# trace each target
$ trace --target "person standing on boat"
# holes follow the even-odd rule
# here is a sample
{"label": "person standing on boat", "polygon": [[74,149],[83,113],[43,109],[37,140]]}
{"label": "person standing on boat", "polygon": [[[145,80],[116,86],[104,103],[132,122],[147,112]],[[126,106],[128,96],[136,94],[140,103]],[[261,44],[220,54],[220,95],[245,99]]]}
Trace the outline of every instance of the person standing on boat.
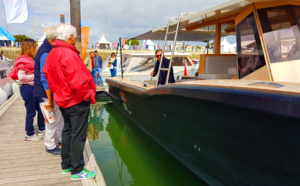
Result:
{"label": "person standing on boat", "polygon": [[[38,141],[42,139],[39,135],[43,134],[45,130],[44,118],[39,105],[42,101],[41,97],[33,97],[34,73],[34,59],[36,54],[37,48],[36,42],[32,39],[26,39],[22,42],[21,49],[21,55],[17,59],[12,71],[9,75],[13,80],[19,80],[21,84],[20,92],[22,97],[25,102],[26,112],[26,122],[25,131],[26,129],[25,141]],[[37,110],[38,114],[37,120],[39,129],[38,135],[35,134],[33,124],[35,115]]]}
{"label": "person standing on boat", "polygon": [[116,77],[117,73],[117,62],[116,55],[113,51],[113,53],[111,53],[111,55],[108,66],[110,68],[111,76],[112,77]]}
{"label": "person standing on boat", "polygon": [[55,138],[59,139],[58,140],[58,144],[61,144],[62,138],[62,131],[64,124],[63,118],[58,106],[53,99],[53,94],[51,90],[48,85],[48,82],[42,71],[44,67],[46,59],[50,51],[52,50],[54,42],[57,37],[57,26],[50,26],[46,31],[46,38],[43,43],[39,48],[36,55],[35,59],[34,82],[33,92],[33,96],[38,97],[42,97],[46,103],[45,108],[50,111],[52,111],[56,120],[55,122],[50,124],[46,124],[45,136],[45,140],[46,152],[55,155],[60,155],[60,149],[55,142]]}
{"label": "person standing on boat", "polygon": [[90,55],[90,56],[85,59],[84,63],[87,68],[92,75],[93,75],[94,63],[94,54],[91,50]]}
{"label": "person standing on boat", "polygon": [[97,76],[97,72],[98,72],[101,84],[101,86],[105,86],[104,85],[101,72],[102,66],[102,57],[98,55],[97,49],[96,51],[95,49],[94,53],[95,69],[94,67],[93,75],[96,85],[98,85]]}
{"label": "person standing on boat", "polygon": [[71,173],[71,180],[77,180],[89,179],[96,176],[96,171],[90,171],[84,168],[85,163],[84,162],[83,153],[87,136],[88,120],[90,109],[90,104],[95,104],[96,86],[94,80],[91,74],[84,64],[79,55],[80,52],[75,48],[76,40],[76,28],[69,24],[60,24],[57,30],[58,34],[57,40],[54,43],[53,48],[47,57],[43,72],[48,81],[48,84],[53,93],[55,102],[59,105],[61,111],[64,119],[64,127],[62,133],[62,142],[61,155],[62,161],[61,165],[63,174]]}
{"label": "person standing on boat", "polygon": [[[161,49],[157,49],[155,52],[155,55],[157,59],[154,70],[152,71],[150,75],[153,77],[155,77],[156,76],[158,72],[161,59],[162,54],[162,50]],[[159,78],[158,85],[162,85],[166,84],[167,74],[169,72],[165,71],[161,71],[160,74]],[[169,68],[170,62],[171,61],[164,57],[162,61],[161,69],[162,68]],[[175,83],[175,80],[173,71],[173,67],[171,67],[171,69],[169,77],[169,83]]]}

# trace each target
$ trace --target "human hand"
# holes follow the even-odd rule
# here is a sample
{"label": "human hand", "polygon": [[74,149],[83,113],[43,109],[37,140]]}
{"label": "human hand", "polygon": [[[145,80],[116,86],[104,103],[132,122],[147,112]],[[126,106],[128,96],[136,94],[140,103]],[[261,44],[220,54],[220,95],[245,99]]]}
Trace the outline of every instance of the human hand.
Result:
{"label": "human hand", "polygon": [[154,72],[153,70],[150,74],[152,77],[154,73]]}
{"label": "human hand", "polygon": [[44,105],[45,109],[49,111],[50,113],[53,109],[53,103],[49,103],[49,100],[47,104],[48,105]]}

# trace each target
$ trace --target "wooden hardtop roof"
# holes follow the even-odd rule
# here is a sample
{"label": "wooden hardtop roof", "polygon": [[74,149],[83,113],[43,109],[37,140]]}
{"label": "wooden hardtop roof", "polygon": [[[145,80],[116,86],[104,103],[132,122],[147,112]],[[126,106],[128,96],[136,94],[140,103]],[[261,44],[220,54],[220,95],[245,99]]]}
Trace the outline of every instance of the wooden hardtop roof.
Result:
{"label": "wooden hardtop roof", "polygon": [[[261,3],[259,4],[267,3],[271,7],[275,4],[289,4],[293,2],[300,2],[300,0],[232,0],[227,2],[205,10],[196,13],[192,13],[187,16],[182,18],[180,24],[180,30],[178,36],[178,41],[208,41],[214,39],[215,31],[215,27],[211,27],[218,23],[225,23],[234,24],[236,16],[243,12],[246,7],[254,3]],[[167,25],[164,25],[149,31],[145,33],[138,36],[134,37],[134,39],[143,39],[164,40]],[[176,22],[172,22],[169,31],[174,31],[176,27]],[[234,34],[228,31],[229,32],[222,32],[220,36],[232,35]],[[173,39],[172,35],[167,39]],[[210,27],[208,31],[208,26]]]}

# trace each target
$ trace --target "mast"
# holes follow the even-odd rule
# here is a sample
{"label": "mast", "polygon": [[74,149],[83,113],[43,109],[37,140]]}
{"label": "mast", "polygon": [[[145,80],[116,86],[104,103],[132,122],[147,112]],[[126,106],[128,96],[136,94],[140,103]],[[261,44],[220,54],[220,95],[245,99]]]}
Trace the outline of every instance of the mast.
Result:
{"label": "mast", "polygon": [[106,49],[108,49],[107,42],[107,20],[106,18],[105,29],[105,37],[106,41],[105,42]]}
{"label": "mast", "polygon": [[76,29],[77,34],[76,45],[75,44],[76,49],[80,51],[80,57],[81,55],[81,17],[80,4],[80,0],[70,0],[70,7],[71,21],[71,25],[72,25],[77,28]]}

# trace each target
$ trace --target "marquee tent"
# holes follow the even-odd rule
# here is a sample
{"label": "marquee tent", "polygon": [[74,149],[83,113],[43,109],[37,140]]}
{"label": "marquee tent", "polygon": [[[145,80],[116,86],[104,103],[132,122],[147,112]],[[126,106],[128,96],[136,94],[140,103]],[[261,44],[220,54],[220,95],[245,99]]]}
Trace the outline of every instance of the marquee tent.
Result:
{"label": "marquee tent", "polygon": [[154,43],[150,40],[145,40],[144,43],[144,48],[150,50],[156,50],[157,48],[157,44]]}
{"label": "marquee tent", "polygon": [[235,44],[231,44],[227,41],[226,36],[221,42],[221,52],[224,53],[230,53],[235,52],[236,48],[236,44],[234,45]]}
{"label": "marquee tent", "polygon": [[43,43],[46,38],[46,33],[44,33],[42,37],[38,40],[38,46],[40,47]]}
{"label": "marquee tent", "polygon": [[12,47],[15,41],[15,39],[7,30],[0,26],[0,45],[3,46],[8,46],[10,44]]}
{"label": "marquee tent", "polygon": [[97,47],[100,48],[104,48],[108,49],[112,47],[112,43],[107,40],[104,35],[103,35],[97,44]]}

